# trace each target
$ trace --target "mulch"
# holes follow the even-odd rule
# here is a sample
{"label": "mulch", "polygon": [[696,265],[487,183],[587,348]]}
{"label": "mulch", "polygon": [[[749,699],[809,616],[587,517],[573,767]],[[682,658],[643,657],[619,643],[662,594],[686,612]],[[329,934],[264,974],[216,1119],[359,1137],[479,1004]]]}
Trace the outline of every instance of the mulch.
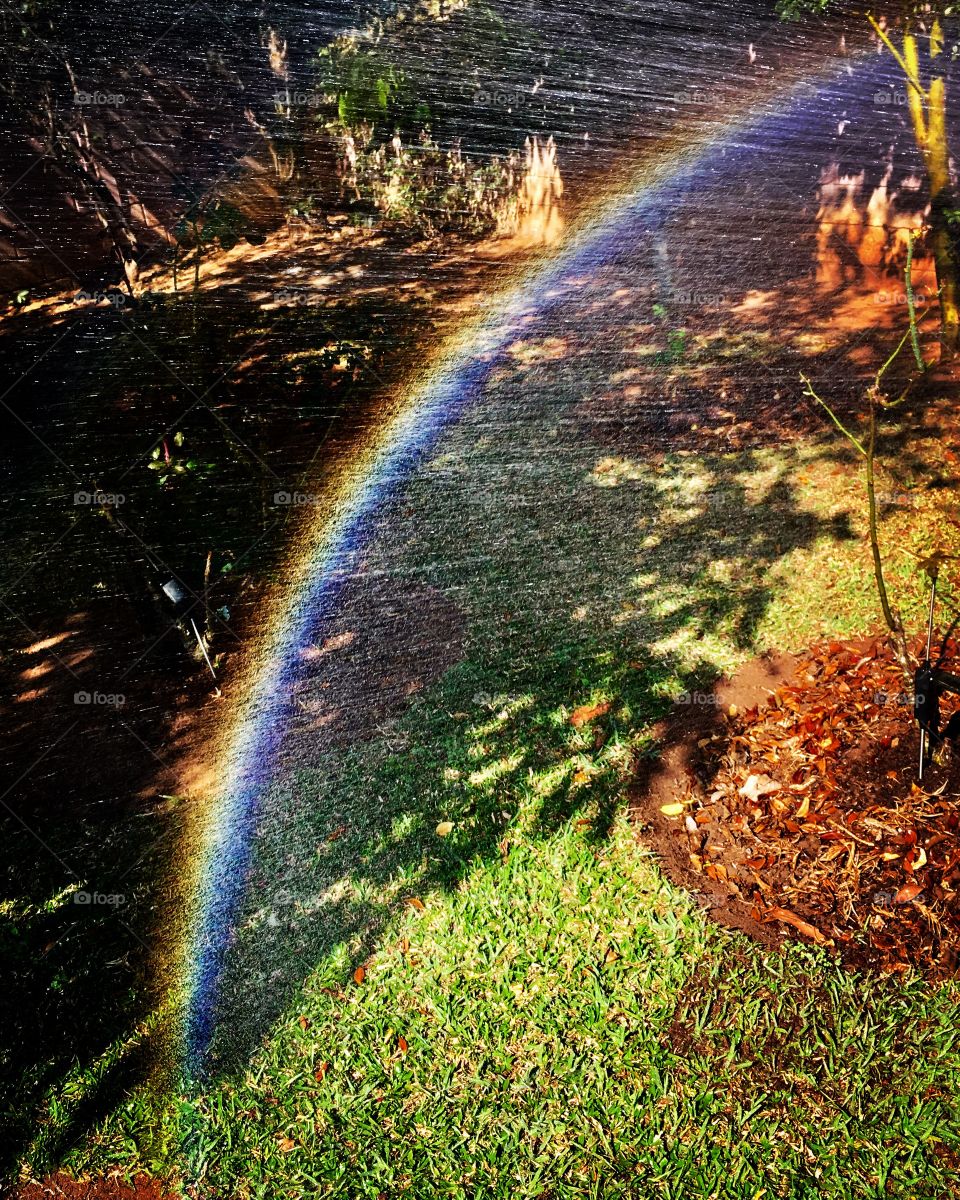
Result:
{"label": "mulch", "polygon": [[175,1194],[158,1181],[144,1174],[139,1174],[129,1180],[123,1179],[119,1174],[91,1179],[75,1179],[62,1171],[42,1181],[35,1181],[23,1186],[15,1192],[16,1200],[174,1200]]}
{"label": "mulch", "polygon": [[[790,935],[833,949],[850,965],[896,972],[914,968],[931,978],[954,976],[960,964],[960,757],[945,749],[918,784],[918,731],[912,717],[910,688],[883,637],[815,645],[801,660],[759,660],[717,690],[692,694],[660,732],[667,746],[658,763],[642,763],[635,791],[634,815],[671,879],[698,894],[713,919],[771,943]],[[957,702],[944,700],[944,718]]]}

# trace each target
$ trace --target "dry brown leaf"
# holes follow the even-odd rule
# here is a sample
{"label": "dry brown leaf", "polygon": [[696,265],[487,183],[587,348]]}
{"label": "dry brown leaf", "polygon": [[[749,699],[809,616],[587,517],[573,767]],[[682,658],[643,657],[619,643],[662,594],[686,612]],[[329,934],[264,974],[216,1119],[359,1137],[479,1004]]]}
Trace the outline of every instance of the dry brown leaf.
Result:
{"label": "dry brown leaf", "polygon": [[828,940],[818,929],[790,910],[777,906],[773,906],[766,911],[763,918],[768,921],[775,920],[789,924],[802,934],[821,944],[825,944]]}
{"label": "dry brown leaf", "polygon": [[923,884],[913,881],[903,885],[897,892],[894,898],[894,904],[901,905],[909,903],[922,893],[923,889]]}

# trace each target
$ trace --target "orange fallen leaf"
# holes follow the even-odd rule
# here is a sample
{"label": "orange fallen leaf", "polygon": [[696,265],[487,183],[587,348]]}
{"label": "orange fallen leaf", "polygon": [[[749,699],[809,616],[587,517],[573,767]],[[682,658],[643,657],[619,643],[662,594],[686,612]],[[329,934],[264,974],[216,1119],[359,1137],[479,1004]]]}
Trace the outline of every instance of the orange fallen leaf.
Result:
{"label": "orange fallen leaf", "polygon": [[407,897],[406,903],[417,911],[425,911],[425,906],[419,898],[413,897]]}
{"label": "orange fallen leaf", "polygon": [[401,1053],[402,1054],[406,1054],[408,1050],[408,1043],[403,1036],[398,1036],[398,1047]]}
{"label": "orange fallen leaf", "polygon": [[309,1027],[311,1023],[307,1017],[301,1014],[298,1019],[298,1023],[301,1029],[305,1030]]}
{"label": "orange fallen leaf", "polygon": [[909,903],[917,897],[923,890],[923,885],[914,881],[903,885],[897,892],[894,898],[894,904],[900,905]]}
{"label": "orange fallen leaf", "polygon": [[283,1137],[279,1142],[279,1148],[282,1153],[288,1153],[295,1149],[296,1143],[288,1137]]}
{"label": "orange fallen leaf", "polygon": [[314,1079],[318,1082],[322,1082],[330,1066],[329,1062],[325,1061],[318,1066],[314,1072]]}
{"label": "orange fallen leaf", "polygon": [[361,966],[355,970],[353,977],[356,984],[362,984],[365,978],[365,968]]}
{"label": "orange fallen leaf", "polygon": [[611,707],[610,702],[602,702],[594,705],[583,705],[574,710],[570,718],[570,724],[578,728],[608,713]]}
{"label": "orange fallen leaf", "polygon": [[773,906],[766,911],[763,918],[768,921],[775,920],[789,924],[802,934],[821,944],[826,943],[828,939],[817,929],[798,915],[787,909],[777,906]]}

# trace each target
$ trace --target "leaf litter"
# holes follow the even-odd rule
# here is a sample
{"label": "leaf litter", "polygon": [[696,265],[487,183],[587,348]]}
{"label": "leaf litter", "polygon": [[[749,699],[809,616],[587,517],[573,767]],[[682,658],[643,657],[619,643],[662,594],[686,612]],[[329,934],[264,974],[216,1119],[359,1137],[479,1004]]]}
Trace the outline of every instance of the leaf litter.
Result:
{"label": "leaf litter", "polygon": [[[851,965],[897,972],[915,968],[934,979],[960,972],[960,757],[944,747],[919,786],[917,775],[918,739],[909,687],[883,637],[852,642],[825,642],[812,647],[790,678],[754,707],[733,706],[703,716],[704,723],[669,803],[654,805],[654,823],[671,843],[664,865],[677,867],[686,887],[703,878],[710,896],[724,895],[735,925],[759,932],[766,926],[834,949]],[[956,700],[944,698],[945,717]]]}

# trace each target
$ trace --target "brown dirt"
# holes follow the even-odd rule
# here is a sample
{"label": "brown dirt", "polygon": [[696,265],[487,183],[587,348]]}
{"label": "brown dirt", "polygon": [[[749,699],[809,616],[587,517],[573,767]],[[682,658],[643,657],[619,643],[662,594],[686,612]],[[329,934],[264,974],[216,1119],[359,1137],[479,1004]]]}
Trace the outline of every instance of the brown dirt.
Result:
{"label": "brown dirt", "polygon": [[663,757],[638,776],[634,812],[671,879],[699,895],[714,920],[771,943],[786,931],[837,950],[849,965],[899,971],[914,966],[933,978],[954,975],[960,958],[960,763],[947,752],[927,770],[922,788],[916,782],[917,740],[905,684],[884,639],[870,638],[815,646],[802,661],[760,659],[712,692],[697,693],[665,726]]}
{"label": "brown dirt", "polygon": [[658,758],[644,758],[638,765],[631,796],[631,812],[638,825],[641,838],[655,850],[667,875],[676,883],[696,894],[715,922],[743,931],[765,943],[778,945],[780,938],[774,929],[757,921],[744,905],[732,901],[728,890],[717,882],[692,871],[688,853],[677,833],[677,821],[662,814],[661,808],[680,801],[696,777],[700,756],[699,743],[726,727],[726,715],[732,705],[747,707],[761,703],[791,677],[797,663],[793,656],[783,653],[752,660],[733,676],[693,696],[710,698],[709,702],[680,705],[653,730],[662,750]]}
{"label": "brown dirt", "polygon": [[94,1200],[174,1200],[174,1194],[158,1181],[140,1173],[128,1182],[117,1175],[91,1179],[75,1179],[61,1172],[42,1180],[28,1183],[14,1193],[16,1200]]}

